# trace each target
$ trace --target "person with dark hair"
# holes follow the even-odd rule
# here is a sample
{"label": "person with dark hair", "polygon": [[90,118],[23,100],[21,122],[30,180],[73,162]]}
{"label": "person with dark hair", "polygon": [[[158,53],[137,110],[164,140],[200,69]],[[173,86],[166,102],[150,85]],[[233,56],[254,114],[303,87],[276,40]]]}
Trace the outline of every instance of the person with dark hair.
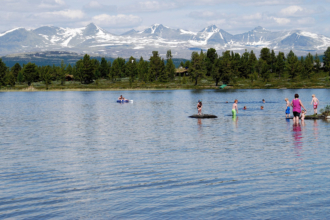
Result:
{"label": "person with dark hair", "polygon": [[202,114],[201,110],[202,112],[202,101],[200,100],[198,100],[197,108],[198,112],[198,115],[201,115]]}
{"label": "person with dark hair", "polygon": [[299,95],[297,94],[294,95],[295,99],[292,100],[291,105],[293,108],[293,119],[294,123],[298,124],[299,122],[299,118],[301,111],[301,106],[305,111],[306,112],[307,112],[306,108],[303,105],[300,99],[299,100]]}

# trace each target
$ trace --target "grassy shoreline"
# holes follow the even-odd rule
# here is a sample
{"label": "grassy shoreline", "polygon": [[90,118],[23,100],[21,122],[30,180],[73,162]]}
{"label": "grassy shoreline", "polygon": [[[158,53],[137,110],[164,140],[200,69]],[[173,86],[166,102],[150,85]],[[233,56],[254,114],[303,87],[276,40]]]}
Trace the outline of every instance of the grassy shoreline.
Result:
{"label": "grassy shoreline", "polygon": [[[42,82],[38,82],[32,83],[30,87],[26,84],[19,84],[12,87],[1,87],[0,92],[11,92],[44,91],[112,91],[157,90],[179,90],[202,89],[219,89],[220,83],[217,87],[212,79],[213,78],[205,78],[199,81],[197,86],[187,78],[180,77],[176,77],[174,81],[165,83],[158,82],[146,83],[137,81],[130,84],[128,78],[123,78],[116,82],[113,82],[109,80],[102,79],[89,84],[81,84],[80,82],[70,81],[66,81],[63,86],[59,81],[53,81],[49,86],[48,90],[46,90],[46,85]],[[276,78],[266,82],[259,79],[253,82],[249,79],[237,79],[224,89],[323,89],[330,89],[330,84],[328,76],[323,78],[301,79]]]}

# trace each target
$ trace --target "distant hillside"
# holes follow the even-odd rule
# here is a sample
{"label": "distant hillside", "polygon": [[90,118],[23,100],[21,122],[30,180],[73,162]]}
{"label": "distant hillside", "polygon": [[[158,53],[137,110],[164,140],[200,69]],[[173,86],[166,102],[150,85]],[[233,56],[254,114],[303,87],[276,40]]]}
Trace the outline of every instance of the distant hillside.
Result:
{"label": "distant hillside", "polygon": [[[83,58],[84,54],[80,54],[76,53],[61,51],[49,51],[47,52],[41,52],[21,54],[15,54],[7,56],[1,57],[4,63],[9,67],[11,67],[18,63],[21,65],[29,63],[29,62],[34,63],[39,66],[53,65],[58,66],[60,65],[62,60],[63,60],[65,64],[69,64],[74,65],[78,60]],[[188,60],[179,58],[174,58],[173,61],[177,69],[180,65],[181,61],[185,62]],[[91,56],[91,58],[101,61],[102,57],[100,56]],[[105,57],[106,60],[109,61],[113,62],[116,58],[109,57]],[[145,60],[149,60],[149,57],[146,57]],[[136,59],[139,60],[139,58]]]}

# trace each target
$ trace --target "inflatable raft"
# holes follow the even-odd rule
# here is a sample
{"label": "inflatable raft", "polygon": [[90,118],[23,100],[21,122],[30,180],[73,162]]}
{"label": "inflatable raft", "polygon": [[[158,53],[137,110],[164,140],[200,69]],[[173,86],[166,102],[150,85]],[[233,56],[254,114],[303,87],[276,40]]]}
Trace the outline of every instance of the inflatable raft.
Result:
{"label": "inflatable raft", "polygon": [[204,114],[201,115],[195,114],[188,117],[193,118],[202,118],[200,119],[205,118],[217,118],[217,116],[216,115]]}
{"label": "inflatable raft", "polygon": [[129,103],[131,101],[127,100],[117,100],[117,103]]}

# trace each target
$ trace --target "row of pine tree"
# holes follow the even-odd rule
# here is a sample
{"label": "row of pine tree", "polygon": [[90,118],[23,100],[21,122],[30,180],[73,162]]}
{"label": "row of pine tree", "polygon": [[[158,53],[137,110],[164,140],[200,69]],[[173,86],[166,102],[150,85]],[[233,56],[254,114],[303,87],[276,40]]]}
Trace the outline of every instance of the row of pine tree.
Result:
{"label": "row of pine tree", "polygon": [[[214,48],[208,49],[206,53],[202,52],[192,52],[191,58],[192,59],[180,64],[182,68],[186,68],[189,74],[190,79],[197,85],[200,79],[207,77],[212,77],[217,86],[220,81],[226,84],[238,78],[249,78],[252,82],[260,78],[265,81],[269,81],[273,77],[282,78],[280,77],[287,76],[293,79],[299,76],[303,79],[307,79],[322,71],[330,71],[330,46],[324,53],[323,62],[323,66],[320,60],[318,54],[314,56],[309,53],[306,57],[300,57],[300,60],[291,50],[286,56],[282,51],[277,54],[268,48],[264,48],[260,51],[259,60],[253,51],[246,51],[241,55],[232,51],[225,51],[219,56]],[[43,81],[47,87],[54,81],[60,81],[63,86],[67,75],[73,76],[74,80],[86,84],[90,83],[101,78],[111,80],[114,82],[121,78],[128,77],[130,84],[137,80],[141,82],[165,82],[174,81],[176,74],[176,70],[172,58],[170,49],[166,55],[166,60],[161,58],[157,51],[153,51],[149,60],[144,60],[142,56],[138,62],[133,56],[127,61],[123,58],[118,57],[112,63],[104,58],[99,61],[95,59],[91,59],[87,54],[74,65],[67,65],[62,61],[61,66],[38,66],[32,62],[22,66],[17,63],[11,68],[7,67],[4,62],[0,59],[0,85],[6,86],[7,85],[13,86],[17,83],[27,82],[29,86],[33,82]]]}

